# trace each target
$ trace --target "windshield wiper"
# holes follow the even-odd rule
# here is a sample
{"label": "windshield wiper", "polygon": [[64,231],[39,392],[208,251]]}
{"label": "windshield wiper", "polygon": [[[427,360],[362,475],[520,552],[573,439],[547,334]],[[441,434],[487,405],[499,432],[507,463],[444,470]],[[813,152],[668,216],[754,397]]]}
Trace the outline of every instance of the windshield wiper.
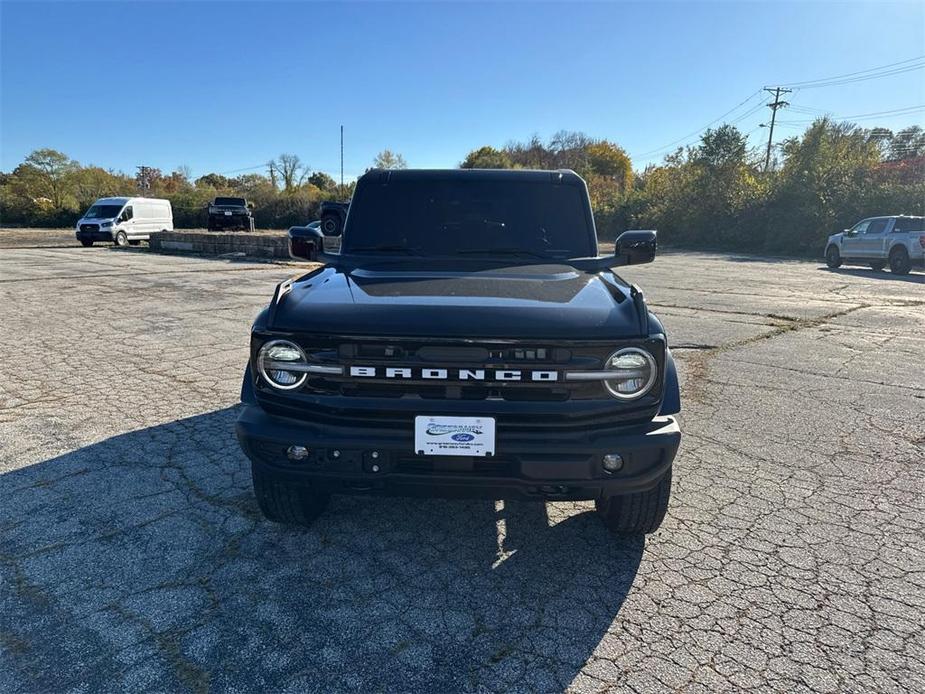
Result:
{"label": "windshield wiper", "polygon": [[347,253],[358,252],[404,252],[410,255],[417,255],[415,249],[404,245],[396,244],[382,244],[378,245],[351,247]]}
{"label": "windshield wiper", "polygon": [[470,254],[482,254],[486,255],[491,254],[512,256],[513,255],[518,255],[547,260],[555,260],[553,257],[514,247],[507,248],[464,249],[455,253],[459,255]]}

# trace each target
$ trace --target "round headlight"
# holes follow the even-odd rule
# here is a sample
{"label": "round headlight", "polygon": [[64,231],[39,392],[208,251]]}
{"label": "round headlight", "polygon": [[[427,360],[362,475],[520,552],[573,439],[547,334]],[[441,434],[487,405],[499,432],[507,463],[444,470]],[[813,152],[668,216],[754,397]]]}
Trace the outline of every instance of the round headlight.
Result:
{"label": "round headlight", "polygon": [[609,356],[604,365],[604,370],[614,372],[614,376],[602,381],[610,394],[617,398],[627,400],[635,399],[647,393],[653,385],[657,377],[657,367],[654,357],[647,351],[641,348],[629,347],[620,350]]}
{"label": "round headlight", "polygon": [[299,346],[286,340],[274,340],[263,345],[259,351],[257,360],[259,372],[270,385],[277,389],[290,390],[300,387],[306,381],[307,373],[303,370],[289,370],[285,368],[288,363],[294,366],[304,366],[306,362],[305,354]]}

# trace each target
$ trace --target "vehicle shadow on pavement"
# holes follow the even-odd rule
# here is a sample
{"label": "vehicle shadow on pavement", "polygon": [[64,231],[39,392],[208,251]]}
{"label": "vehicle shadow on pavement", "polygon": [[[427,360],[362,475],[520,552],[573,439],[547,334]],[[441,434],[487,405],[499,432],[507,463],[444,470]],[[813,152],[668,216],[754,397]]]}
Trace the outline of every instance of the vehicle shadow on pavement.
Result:
{"label": "vehicle shadow on pavement", "polygon": [[857,268],[829,268],[824,266],[819,268],[820,270],[834,274],[862,277],[867,279],[886,280],[919,284],[925,284],[925,274],[916,274],[915,271],[906,275],[899,275],[886,271],[875,271],[871,269]]}
{"label": "vehicle shadow on pavement", "polygon": [[0,476],[0,691],[205,690],[337,691],[349,690],[457,691],[478,689],[538,691],[562,690],[574,680],[613,624],[635,578],[645,545],[642,539],[618,539],[607,532],[585,505],[545,504],[339,497],[311,529],[294,529],[263,521],[250,491],[249,466],[233,437],[234,407],[116,436]]}

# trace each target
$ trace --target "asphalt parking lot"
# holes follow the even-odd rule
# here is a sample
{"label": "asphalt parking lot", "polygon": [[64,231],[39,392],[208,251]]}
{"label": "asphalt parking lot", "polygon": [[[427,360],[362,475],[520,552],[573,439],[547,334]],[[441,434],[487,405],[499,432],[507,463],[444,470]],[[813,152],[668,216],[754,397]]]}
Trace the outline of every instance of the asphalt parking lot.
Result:
{"label": "asphalt parking lot", "polygon": [[311,530],[289,529],[262,520],[251,495],[249,470],[232,430],[251,320],[292,266],[197,259],[97,248],[0,248],[0,691],[162,691],[603,691],[925,692],[925,274],[900,277],[860,269],[828,270],[817,263],[674,253],[623,274],[639,284],[669,330],[682,377],[684,435],[669,515],[659,532],[644,541],[612,538],[598,522],[589,503],[524,504],[500,502],[340,498]]}

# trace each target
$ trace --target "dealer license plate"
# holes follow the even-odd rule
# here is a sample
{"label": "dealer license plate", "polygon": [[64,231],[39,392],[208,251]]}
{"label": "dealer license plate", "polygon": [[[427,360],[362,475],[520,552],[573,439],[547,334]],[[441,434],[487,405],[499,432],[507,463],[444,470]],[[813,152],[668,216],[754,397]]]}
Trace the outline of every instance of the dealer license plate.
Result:
{"label": "dealer license plate", "polygon": [[232,216],[232,212],[230,211],[224,211],[224,215],[227,216]]}
{"label": "dealer license plate", "polygon": [[495,452],[495,418],[480,417],[416,416],[415,421],[415,450],[418,454],[429,455],[460,456],[493,456]]}

